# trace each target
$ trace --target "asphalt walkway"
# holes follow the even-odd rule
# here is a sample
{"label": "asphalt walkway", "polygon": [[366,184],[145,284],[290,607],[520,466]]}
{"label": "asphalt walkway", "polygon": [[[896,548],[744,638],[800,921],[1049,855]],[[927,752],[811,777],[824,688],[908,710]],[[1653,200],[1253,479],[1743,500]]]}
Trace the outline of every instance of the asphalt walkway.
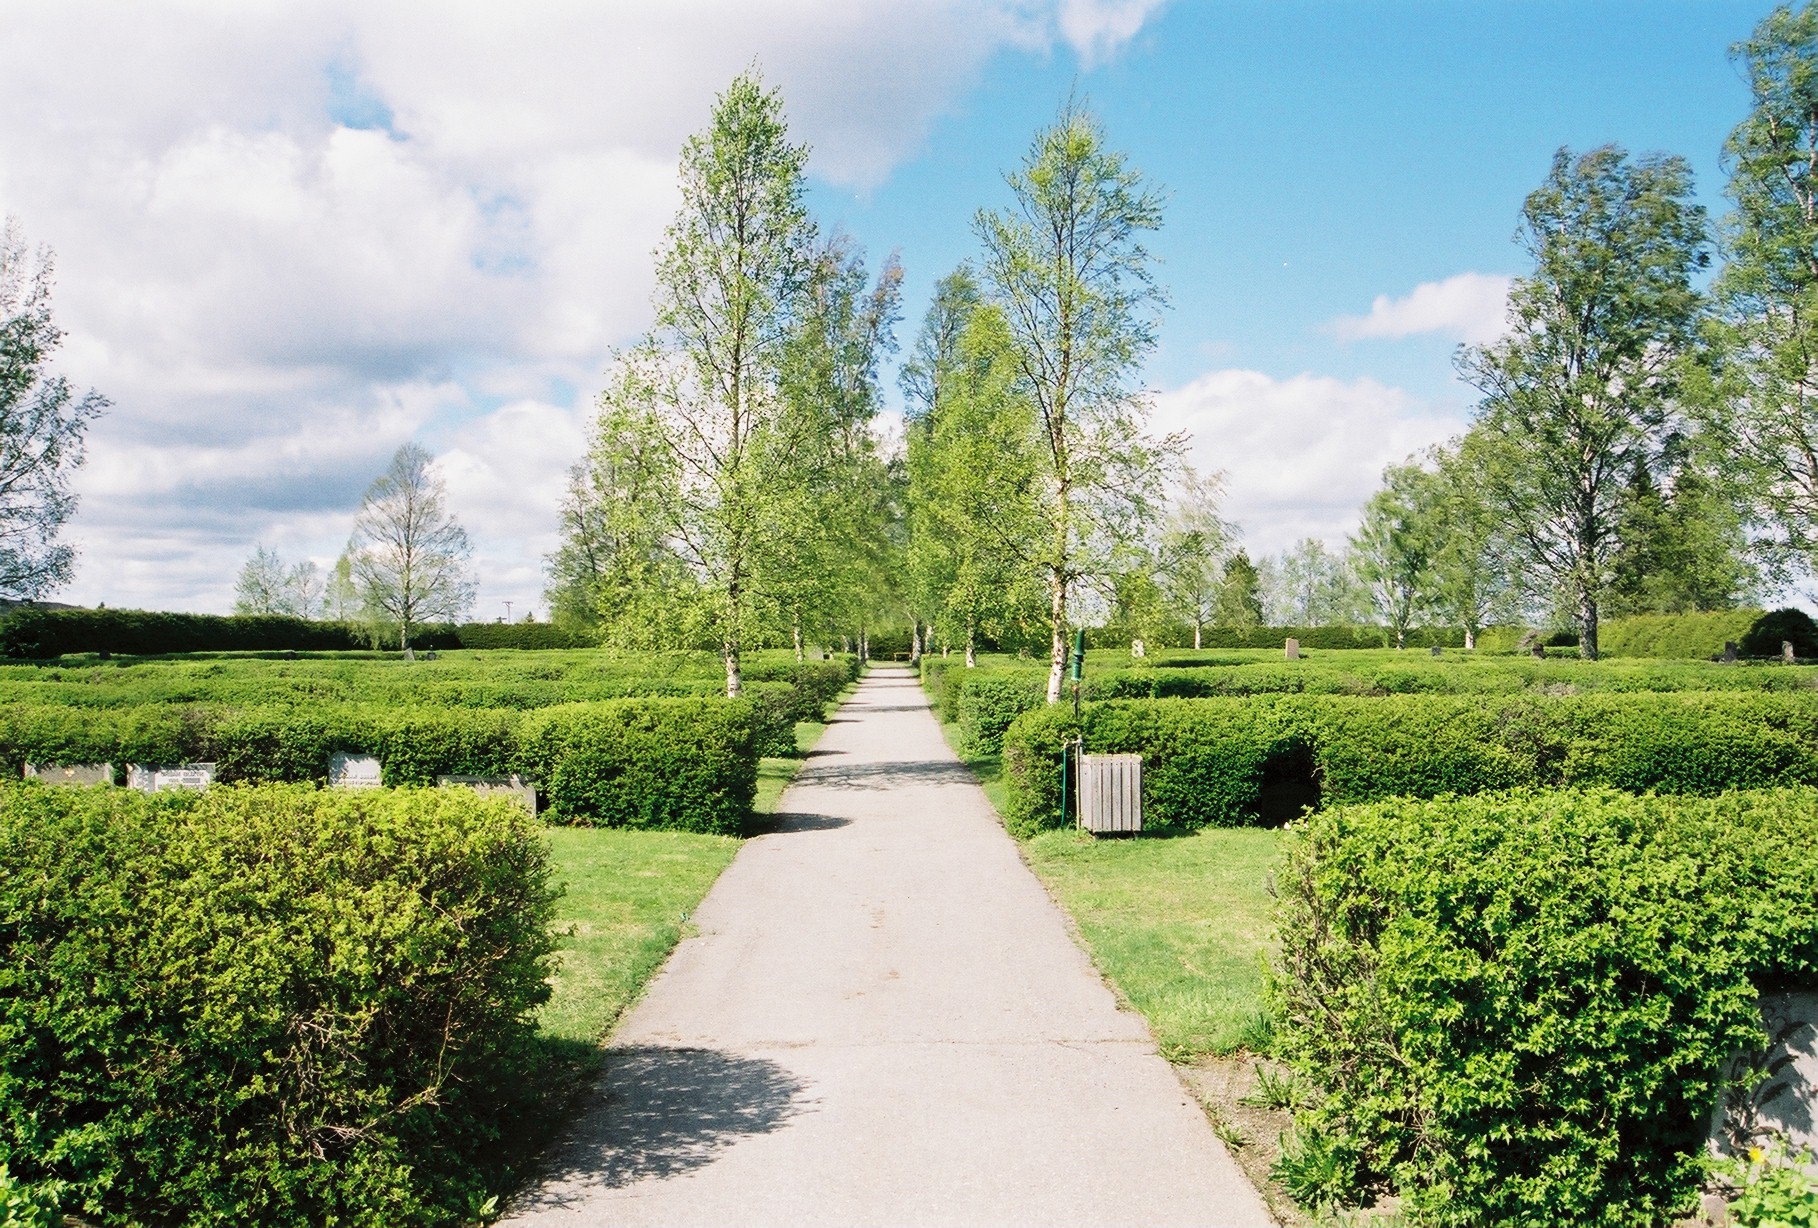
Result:
{"label": "asphalt walkway", "polygon": [[1262,1225],[1272,1220],[1157,1050],[1140,1016],[1120,1010],[996,819],[982,792],[948,748],[911,672],[873,668],[783,798],[779,830],[748,842],[696,912],[697,935],[684,940],[614,1036],[594,1102],[553,1154],[549,1178],[518,1200],[508,1225]]}

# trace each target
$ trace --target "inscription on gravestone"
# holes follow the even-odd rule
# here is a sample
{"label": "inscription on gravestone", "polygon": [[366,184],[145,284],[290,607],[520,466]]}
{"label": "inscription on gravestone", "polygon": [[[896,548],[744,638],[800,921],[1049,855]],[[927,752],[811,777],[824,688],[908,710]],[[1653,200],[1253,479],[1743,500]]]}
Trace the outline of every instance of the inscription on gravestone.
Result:
{"label": "inscription on gravestone", "polygon": [[217,765],[210,762],[175,765],[149,765],[127,764],[127,787],[150,793],[174,789],[206,790],[214,777]]}
{"label": "inscription on gravestone", "polygon": [[331,756],[329,768],[329,782],[331,787],[347,789],[378,789],[382,783],[382,769],[377,757],[336,753]]}
{"label": "inscription on gravestone", "polygon": [[1300,659],[1300,645],[1298,639],[1292,638],[1288,638],[1285,642],[1285,659],[1290,660],[1296,660]]}
{"label": "inscription on gravestone", "polygon": [[41,765],[28,762],[24,765],[24,777],[45,783],[85,786],[99,784],[112,784],[114,779],[113,766],[110,762],[67,765],[49,764]]}
{"label": "inscription on gravestone", "polygon": [[537,805],[535,786],[523,780],[520,776],[514,774],[508,777],[493,777],[454,775],[440,775],[436,778],[438,786],[469,788],[483,796],[500,796],[512,798],[534,816]]}

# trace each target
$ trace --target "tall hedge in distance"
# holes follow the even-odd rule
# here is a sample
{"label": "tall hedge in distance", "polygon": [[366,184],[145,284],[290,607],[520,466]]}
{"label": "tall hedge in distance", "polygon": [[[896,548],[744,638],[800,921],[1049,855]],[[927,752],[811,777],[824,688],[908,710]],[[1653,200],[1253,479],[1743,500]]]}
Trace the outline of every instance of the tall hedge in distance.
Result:
{"label": "tall hedge in distance", "polygon": [[1646,657],[1708,660],[1722,655],[1726,641],[1740,643],[1763,612],[1757,609],[1733,610],[1663,615],[1640,615],[1604,622],[1599,629],[1599,648],[1602,655],[1612,657]]}
{"label": "tall hedge in distance", "polygon": [[547,997],[554,898],[545,845],[533,820],[508,803],[454,790],[342,793],[287,785],[146,796],[124,790],[51,788],[29,783],[0,786],[0,1160],[21,1180],[67,1182],[69,1209],[98,1222],[158,1225],[393,1226],[462,1224],[509,1180],[500,1165],[536,1066],[533,1009]]}
{"label": "tall hedge in distance", "polygon": [[1706,798],[1641,796],[1606,790],[1512,793],[1338,808],[1310,818],[1276,877],[1280,942],[1270,983],[1279,1052],[1318,1094],[1298,1123],[1299,1148],[1348,1181],[1355,1201],[1385,1188],[1401,1195],[1412,1222],[1442,1225],[1524,1224],[1629,1225],[1666,1223],[1691,1211],[1700,1183],[1703,1142],[1727,1057],[1764,1044],[1756,995],[1818,976],[1818,793],[1808,789],[1747,791]]}
{"label": "tall hedge in distance", "polygon": [[46,659],[68,654],[104,652],[122,655],[154,655],[213,651],[332,651],[368,648],[364,632],[355,625],[275,615],[214,615],[110,609],[49,609],[18,607],[0,621],[0,655],[16,659]]}

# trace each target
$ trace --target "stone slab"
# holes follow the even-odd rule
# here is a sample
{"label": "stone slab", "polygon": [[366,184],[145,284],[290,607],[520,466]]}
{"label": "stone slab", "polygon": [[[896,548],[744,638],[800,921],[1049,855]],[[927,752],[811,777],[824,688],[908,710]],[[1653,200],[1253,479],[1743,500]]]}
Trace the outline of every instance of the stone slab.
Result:
{"label": "stone slab", "polygon": [[28,762],[24,765],[24,779],[36,779],[42,783],[87,786],[99,784],[113,785],[114,781],[114,771],[112,762],[77,764],[35,764]]}
{"label": "stone slab", "polygon": [[354,755],[336,752],[330,759],[328,779],[331,787],[346,789],[374,789],[382,786],[382,768],[379,760],[374,756]]}
{"label": "stone slab", "polygon": [[504,796],[516,801],[533,815],[537,812],[537,796],[535,786],[515,774],[508,777],[496,777],[457,775],[438,775],[436,781],[438,786],[468,788],[483,796]]}
{"label": "stone slab", "polygon": [[206,790],[213,781],[217,765],[212,762],[171,765],[153,765],[127,764],[127,787],[149,793],[153,793],[174,789]]}

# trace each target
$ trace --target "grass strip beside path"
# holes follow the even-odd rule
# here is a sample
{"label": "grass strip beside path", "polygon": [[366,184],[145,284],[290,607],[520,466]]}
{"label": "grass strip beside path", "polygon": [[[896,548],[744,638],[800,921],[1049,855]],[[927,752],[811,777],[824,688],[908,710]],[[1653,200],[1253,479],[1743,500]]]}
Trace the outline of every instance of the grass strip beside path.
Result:
{"label": "grass strip beside path", "polygon": [[1261,1048],[1269,1034],[1262,1001],[1264,959],[1272,939],[1268,880],[1287,836],[1282,830],[1206,829],[1186,835],[1099,839],[1073,830],[1042,833],[1023,844],[1028,863],[1073,918],[1100,969],[1149,1023],[1163,1055],[1173,1062],[1192,1062],[1200,1056]]}

